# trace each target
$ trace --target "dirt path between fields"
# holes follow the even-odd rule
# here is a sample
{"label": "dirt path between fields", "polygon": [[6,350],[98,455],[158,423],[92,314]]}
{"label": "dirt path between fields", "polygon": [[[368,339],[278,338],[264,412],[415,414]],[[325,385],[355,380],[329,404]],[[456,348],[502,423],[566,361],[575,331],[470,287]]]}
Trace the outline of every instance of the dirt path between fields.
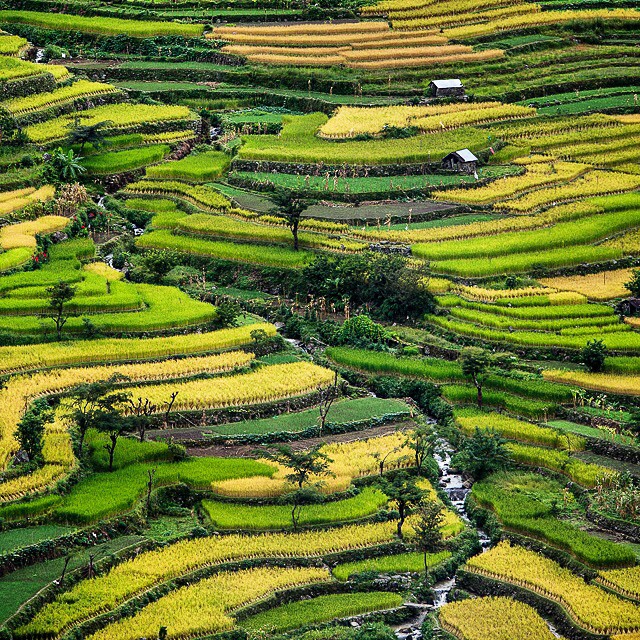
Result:
{"label": "dirt path between fields", "polygon": [[[308,449],[321,443],[349,442],[387,435],[397,431],[409,429],[413,423],[406,422],[384,425],[364,430],[335,435],[329,435],[325,437],[304,439],[287,443],[295,450]],[[191,446],[187,448],[188,455],[202,457],[258,457],[255,451],[266,446],[254,445],[213,445],[211,446]],[[192,430],[185,430],[183,438],[193,440],[194,433],[185,433]]]}

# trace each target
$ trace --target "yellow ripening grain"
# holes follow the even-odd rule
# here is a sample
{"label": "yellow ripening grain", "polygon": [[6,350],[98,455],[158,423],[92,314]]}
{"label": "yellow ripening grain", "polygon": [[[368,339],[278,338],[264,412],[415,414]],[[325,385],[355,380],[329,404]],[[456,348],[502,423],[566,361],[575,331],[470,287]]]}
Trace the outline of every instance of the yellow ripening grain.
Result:
{"label": "yellow ripening grain", "polygon": [[374,135],[381,133],[385,126],[403,127],[416,126],[425,131],[434,131],[473,124],[497,119],[503,120],[535,115],[535,109],[513,105],[505,105],[498,102],[479,102],[477,103],[457,103],[441,105],[417,106],[400,105],[379,107],[360,107],[340,106],[335,113],[319,130],[319,136],[327,138],[336,139],[366,134]]}
{"label": "yellow ripening grain", "polygon": [[440,2],[432,2],[418,7],[414,6],[389,10],[388,15],[392,23],[397,20],[425,18],[437,16],[456,16],[461,20],[460,24],[469,19],[480,20],[487,20],[505,10],[524,5],[523,7],[535,11],[539,10],[539,6],[532,4],[528,6],[521,0],[517,0],[506,5],[504,0],[444,0]]}
{"label": "yellow ripening grain", "polygon": [[133,396],[141,395],[157,406],[159,412],[163,411],[162,406],[170,400],[172,392],[179,392],[173,406],[175,410],[200,410],[271,402],[286,398],[308,394],[328,385],[334,380],[334,373],[330,370],[306,361],[263,366],[251,372],[238,375],[188,381],[178,384],[173,383],[169,384],[147,385],[143,387],[131,389]]}
{"label": "yellow ripening grain", "polygon": [[[378,456],[389,455],[385,464],[385,471],[412,465],[411,451],[405,444],[406,436],[401,433],[394,433],[389,435],[345,443],[335,443],[324,445],[321,451],[331,459],[329,468],[333,476],[313,478],[322,483],[321,489],[325,494],[348,489],[354,478],[375,474],[379,467]],[[276,473],[271,477],[240,478],[213,483],[212,488],[215,493],[230,497],[275,497],[290,491],[291,487],[286,480],[287,469],[275,463],[267,462],[277,467]]]}
{"label": "yellow ripening grain", "polygon": [[563,276],[538,280],[542,285],[564,291],[570,291],[582,294],[590,299],[599,301],[628,296],[630,292],[625,286],[632,278],[632,269],[619,269],[615,270],[585,275]]}
{"label": "yellow ripening grain", "polygon": [[[0,405],[2,409],[0,416],[0,468],[4,468],[11,454],[15,452],[18,446],[14,432],[18,423],[30,401],[37,397],[61,392],[81,383],[103,380],[116,373],[126,376],[133,381],[143,381],[179,378],[206,372],[211,373],[224,372],[250,363],[254,358],[253,354],[238,351],[214,355],[151,363],[143,363],[71,368],[17,375],[9,380],[4,388],[0,390]],[[2,484],[0,484],[0,500],[2,500]]]}
{"label": "yellow ripening grain", "polygon": [[264,330],[268,336],[276,336],[276,328],[270,323],[258,323],[203,333],[192,333],[184,335],[154,337],[142,340],[138,338],[104,338],[89,340],[77,340],[49,343],[0,347],[0,373],[4,375],[21,372],[38,370],[55,367],[78,366],[104,362],[114,364],[118,362],[137,362],[181,356],[192,356],[238,348],[253,342],[250,333],[255,330]]}
{"label": "yellow ripening grain", "polygon": [[640,175],[632,175],[609,171],[593,171],[565,184],[543,188],[529,192],[518,198],[495,203],[495,208],[520,213],[528,213],[539,208],[586,197],[626,192],[640,187]]}
{"label": "yellow ripening grain", "polygon": [[3,249],[7,250],[20,247],[36,248],[36,234],[49,234],[64,229],[69,223],[69,219],[62,216],[49,215],[33,220],[19,223],[3,227],[0,231],[0,245]]}
{"label": "yellow ripening grain", "polygon": [[528,165],[525,173],[520,175],[503,177],[476,188],[464,189],[453,189],[433,192],[434,199],[452,201],[462,203],[487,204],[523,193],[535,188],[574,179],[591,170],[590,165],[570,162],[557,161],[552,163],[537,163]]}
{"label": "yellow ripening grain", "polygon": [[596,580],[611,589],[618,592],[627,597],[640,600],[640,565],[636,565],[638,566],[621,569],[606,570],[600,571]]}
{"label": "yellow ripening grain", "polygon": [[330,36],[334,34],[369,33],[389,31],[388,23],[381,21],[366,22],[324,23],[317,24],[303,23],[292,23],[284,25],[245,26],[241,25],[220,27],[215,28],[212,33],[213,38],[226,39],[237,34],[270,36],[309,35],[325,35]]}
{"label": "yellow ripening grain", "polygon": [[447,604],[438,611],[441,627],[458,638],[465,640],[527,640],[554,640],[558,637],[551,632],[546,622],[531,606],[507,597],[483,597],[464,600]]}
{"label": "yellow ripening grain", "polygon": [[298,586],[331,581],[331,575],[328,569],[311,567],[297,568],[262,567],[232,572],[223,572],[172,592],[141,609],[134,615],[112,623],[90,636],[90,640],[137,640],[142,637],[152,637],[162,625],[167,625],[170,630],[170,638],[184,640],[232,629],[235,620],[228,613],[265,597],[276,591]]}
{"label": "yellow ripening grain", "polygon": [[453,292],[468,300],[490,303],[500,299],[514,299],[523,297],[540,296],[550,293],[549,289],[538,287],[527,287],[515,289],[489,289],[480,287],[464,285],[457,285],[453,290]]}
{"label": "yellow ripening grain", "polygon": [[10,214],[23,208],[29,204],[34,202],[41,201],[45,202],[54,198],[56,188],[51,185],[46,185],[38,189],[32,187],[6,192],[0,193],[0,215],[5,215]]}
{"label": "yellow ripening grain", "polygon": [[631,395],[635,396],[640,395],[640,375],[630,375],[599,373],[591,373],[579,371],[551,370],[547,370],[543,372],[543,377],[547,380],[598,391],[606,392],[624,395]]}
{"label": "yellow ripening grain", "polygon": [[633,229],[610,240],[603,242],[601,246],[620,249],[625,255],[637,255],[640,251],[640,229]]}
{"label": "yellow ripening grain", "polygon": [[635,114],[612,115],[611,118],[619,122],[626,124],[636,124],[640,123],[640,113],[633,113]]}
{"label": "yellow ripening grain", "polygon": [[492,549],[469,560],[465,568],[470,571],[529,589],[561,604],[568,615],[582,627],[594,633],[609,635],[613,633],[632,632],[640,631],[640,608],[635,604],[617,597],[594,585],[588,584],[580,577],[551,560],[525,548],[511,545],[507,542],[502,542]]}
{"label": "yellow ripening grain", "polygon": [[248,559],[262,558],[315,557],[353,549],[358,549],[389,542],[394,539],[395,522],[388,522],[353,525],[322,530],[312,530],[299,533],[282,533],[255,535],[230,535],[182,540],[177,543],[142,553],[118,564],[106,573],[93,579],[79,582],[36,613],[32,620],[20,629],[20,635],[41,634],[49,637],[60,636],[64,631],[80,621],[111,610],[120,604],[160,583],[206,567]]}
{"label": "yellow ripening grain", "polygon": [[469,25],[474,26],[478,21],[493,22],[500,20],[506,20],[515,16],[526,18],[531,15],[536,15],[540,10],[540,6],[532,3],[525,3],[491,9],[477,13],[473,11],[432,15],[428,12],[425,17],[419,12],[403,12],[404,18],[400,18],[393,14],[390,18],[394,29],[405,30],[443,28],[454,27],[461,29],[460,25]]}
{"label": "yellow ripening grain", "polygon": [[102,262],[95,262],[84,265],[83,269],[86,271],[104,278],[109,282],[121,280],[124,276],[123,272],[117,270]]}
{"label": "yellow ripening grain", "polygon": [[340,55],[326,56],[304,56],[300,55],[293,56],[277,54],[251,54],[246,56],[248,60],[261,64],[284,65],[293,65],[313,67],[316,66],[339,66],[344,62],[344,58]]}
{"label": "yellow ripening grain", "polygon": [[[361,42],[351,40],[351,48],[355,50],[362,49],[376,49],[409,47],[433,45],[443,45],[448,42],[447,38],[441,35],[437,35],[427,32],[409,36],[401,37],[394,33],[386,35],[386,37],[380,37],[373,40],[365,40]],[[393,38],[388,36],[393,34]]]}
{"label": "yellow ripening grain", "polygon": [[489,49],[477,52],[453,54],[442,56],[406,58],[398,60],[394,57],[400,49],[390,49],[388,58],[383,60],[363,61],[350,61],[347,66],[354,68],[382,69],[423,67],[461,62],[480,62],[497,59],[504,57],[504,51],[499,49]]}
{"label": "yellow ripening grain", "polygon": [[247,56],[262,55],[308,56],[318,56],[322,57],[329,56],[337,56],[346,49],[343,47],[286,47],[243,45],[228,45],[223,47],[223,51],[227,53]]}
{"label": "yellow ripening grain", "polygon": [[449,56],[472,52],[474,50],[470,46],[466,45],[453,44],[451,45],[429,46],[402,48],[396,48],[368,49],[353,51],[347,51],[342,54],[348,62],[374,61],[391,57],[395,57],[399,59],[419,57],[431,58],[436,57],[449,57]]}
{"label": "yellow ripening grain", "polygon": [[574,21],[583,23],[600,20],[617,20],[627,22],[633,22],[640,21],[640,13],[635,9],[597,9],[590,10],[545,11],[526,15],[520,15],[502,19],[493,20],[481,24],[467,25],[450,29],[445,32],[448,37],[457,39],[474,38],[480,36],[501,32],[524,29],[528,27],[561,24]]}
{"label": "yellow ripening grain", "polygon": [[46,423],[43,438],[43,465],[31,473],[11,478],[0,484],[0,503],[2,503],[21,498],[30,493],[41,491],[67,475],[76,465],[68,424],[63,415],[63,411],[58,409],[55,414],[53,422]]}

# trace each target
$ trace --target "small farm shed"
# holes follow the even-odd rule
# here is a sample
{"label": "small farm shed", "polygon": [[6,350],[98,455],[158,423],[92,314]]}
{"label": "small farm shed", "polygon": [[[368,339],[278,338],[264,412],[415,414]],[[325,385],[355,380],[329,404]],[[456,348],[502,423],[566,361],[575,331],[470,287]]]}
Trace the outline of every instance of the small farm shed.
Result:
{"label": "small farm shed", "polygon": [[465,97],[465,89],[460,79],[445,79],[443,80],[432,80],[429,85],[429,94],[433,97]]}
{"label": "small farm shed", "polygon": [[478,159],[469,149],[463,149],[451,153],[444,157],[442,161],[442,165],[444,169],[468,173],[472,173],[476,171]]}
{"label": "small farm shed", "polygon": [[622,301],[618,306],[618,310],[622,315],[627,316],[636,316],[640,315],[640,298],[629,298]]}

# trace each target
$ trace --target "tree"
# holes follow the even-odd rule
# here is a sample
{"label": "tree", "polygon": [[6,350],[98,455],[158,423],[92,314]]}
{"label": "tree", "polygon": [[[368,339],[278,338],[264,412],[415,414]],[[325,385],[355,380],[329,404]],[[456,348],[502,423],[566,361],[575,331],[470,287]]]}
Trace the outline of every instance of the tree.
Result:
{"label": "tree", "polygon": [[442,535],[441,526],[444,520],[444,506],[439,501],[433,500],[423,500],[418,507],[418,519],[414,526],[415,536],[415,543],[419,551],[423,552],[423,557],[425,576],[429,575],[428,574],[427,553],[435,553],[441,549],[442,543]]}
{"label": "tree", "polygon": [[602,339],[593,339],[588,341],[581,351],[581,359],[583,363],[590,372],[601,372],[604,366],[607,349]]}
{"label": "tree", "polygon": [[485,350],[475,347],[467,347],[462,350],[459,358],[463,375],[470,376],[477,391],[477,403],[480,410],[483,405],[483,396],[482,389],[484,381],[484,375],[490,363],[490,356]]}
{"label": "tree", "polygon": [[42,464],[42,455],[44,440],[45,425],[53,420],[53,413],[45,399],[38,399],[32,403],[31,407],[27,410],[18,424],[16,436],[22,450],[27,454],[29,461],[38,464]]}
{"label": "tree", "polygon": [[274,193],[272,198],[278,209],[278,213],[286,219],[288,226],[292,233],[294,242],[294,250],[298,252],[299,248],[298,230],[302,212],[309,206],[310,202],[306,200],[294,197],[287,191],[280,189]]}
{"label": "tree", "polygon": [[422,425],[411,431],[407,437],[404,444],[414,452],[414,462],[418,475],[421,475],[426,460],[431,457],[435,449],[436,435],[432,429],[425,425]]}
{"label": "tree", "polygon": [[70,125],[71,129],[68,139],[68,145],[80,145],[80,151],[82,152],[86,144],[91,144],[95,148],[101,147],[104,142],[106,133],[105,128],[112,123],[108,120],[99,122],[92,125],[81,125],[77,120]]}
{"label": "tree", "polygon": [[78,455],[81,456],[85,437],[88,429],[93,426],[100,414],[112,412],[129,400],[129,393],[125,391],[117,392],[117,384],[128,379],[120,374],[114,374],[109,379],[77,385],[70,395],[70,407],[69,416],[76,426]]}
{"label": "tree", "polygon": [[62,330],[69,317],[66,306],[75,296],[76,288],[65,281],[60,280],[57,284],[47,288],[46,291],[49,297],[48,306],[50,310],[49,316],[53,319],[56,327],[57,337],[58,341],[62,339]]}
{"label": "tree", "polygon": [[116,447],[120,437],[131,430],[131,423],[116,410],[112,411],[98,412],[94,417],[93,427],[107,436],[108,443],[103,446],[108,454],[109,461],[108,470],[112,472]]}
{"label": "tree", "polygon": [[148,398],[139,397],[135,402],[130,398],[127,400],[133,416],[129,419],[133,429],[138,433],[139,439],[142,443],[145,439],[146,431],[149,427],[152,421],[152,416],[156,413],[157,405],[151,403]]}
{"label": "tree", "polygon": [[76,181],[81,174],[85,173],[86,169],[80,162],[83,158],[75,154],[72,149],[65,151],[59,146],[53,153],[49,162],[59,180],[70,182]]}
{"label": "tree", "polygon": [[151,509],[151,496],[155,477],[157,469],[153,468],[147,470],[148,479],[147,484],[147,491],[146,502],[147,514],[149,514]]}
{"label": "tree", "polygon": [[412,508],[419,504],[423,496],[423,491],[418,487],[414,478],[405,473],[399,473],[390,481],[383,478],[378,482],[381,489],[387,496],[390,502],[395,505],[399,515],[397,526],[397,534],[400,539],[404,539],[402,530],[405,520],[411,512]]}
{"label": "tree", "polygon": [[472,436],[465,441],[460,450],[452,459],[452,465],[479,480],[494,472],[501,470],[509,466],[511,459],[509,451],[506,447],[506,440],[495,432],[482,430],[477,427]]}
{"label": "tree", "polygon": [[242,310],[240,306],[236,301],[229,297],[225,296],[218,300],[216,306],[216,316],[215,321],[216,327],[223,328],[238,326],[238,318],[241,314]]}
{"label": "tree", "polygon": [[379,471],[379,475],[382,477],[384,473],[384,467],[388,458],[394,453],[398,452],[401,447],[395,447],[391,449],[384,455],[378,451],[373,452],[371,455],[374,459],[378,465]]}
{"label": "tree", "polygon": [[296,490],[287,495],[286,499],[291,501],[292,506],[291,517],[293,529],[297,530],[303,505],[314,504],[324,501],[318,490],[321,485],[321,481],[311,482],[312,476],[319,477],[333,475],[329,470],[329,465],[332,461],[328,456],[320,451],[320,445],[306,451],[294,451],[289,445],[274,445],[272,451],[262,452],[266,457],[284,466],[289,472],[285,477],[287,481],[296,486]]}
{"label": "tree", "polygon": [[626,423],[625,427],[626,426],[636,440],[640,440],[640,407],[633,406],[629,408],[629,418]]}
{"label": "tree", "polygon": [[309,505],[322,503],[325,499],[316,486],[309,486],[298,489],[287,496],[287,499],[291,501],[292,508],[291,515],[292,526],[294,531],[298,530],[303,507]]}
{"label": "tree", "polygon": [[326,387],[319,385],[318,390],[319,397],[320,399],[318,408],[319,410],[319,416],[318,420],[319,424],[319,435],[321,436],[324,430],[329,411],[333,403],[339,395],[338,386],[338,373],[335,371],[334,381],[333,385]]}
{"label": "tree", "polygon": [[640,297],[640,268],[632,271],[631,277],[630,281],[625,283],[625,287],[631,292],[632,296],[637,298]]}
{"label": "tree", "polygon": [[265,457],[278,463],[290,471],[285,477],[288,482],[295,485],[297,489],[301,489],[306,485],[310,484],[312,476],[327,476],[332,475],[329,469],[329,465],[332,461],[328,456],[320,451],[321,444],[305,451],[296,451],[287,445],[274,445],[271,451],[261,452]]}

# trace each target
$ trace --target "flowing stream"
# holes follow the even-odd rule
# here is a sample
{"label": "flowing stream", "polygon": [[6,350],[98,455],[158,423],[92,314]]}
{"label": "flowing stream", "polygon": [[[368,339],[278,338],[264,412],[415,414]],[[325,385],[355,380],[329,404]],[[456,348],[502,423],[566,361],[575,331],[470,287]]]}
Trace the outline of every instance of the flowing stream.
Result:
{"label": "flowing stream", "polygon": [[[470,490],[462,476],[451,471],[451,455],[453,450],[449,443],[442,439],[438,443],[437,452],[434,456],[440,470],[439,483],[440,488],[446,493],[455,509],[466,523],[470,523],[465,507],[465,500]],[[411,605],[416,608],[417,616],[411,623],[401,625],[395,629],[396,637],[400,640],[420,640],[422,636],[421,628],[425,618],[429,612],[442,606],[447,602],[448,594],[455,588],[456,580],[455,576],[435,584],[433,588],[435,595],[434,605]],[[477,529],[480,543],[483,551],[489,547],[491,541],[483,530]]]}

